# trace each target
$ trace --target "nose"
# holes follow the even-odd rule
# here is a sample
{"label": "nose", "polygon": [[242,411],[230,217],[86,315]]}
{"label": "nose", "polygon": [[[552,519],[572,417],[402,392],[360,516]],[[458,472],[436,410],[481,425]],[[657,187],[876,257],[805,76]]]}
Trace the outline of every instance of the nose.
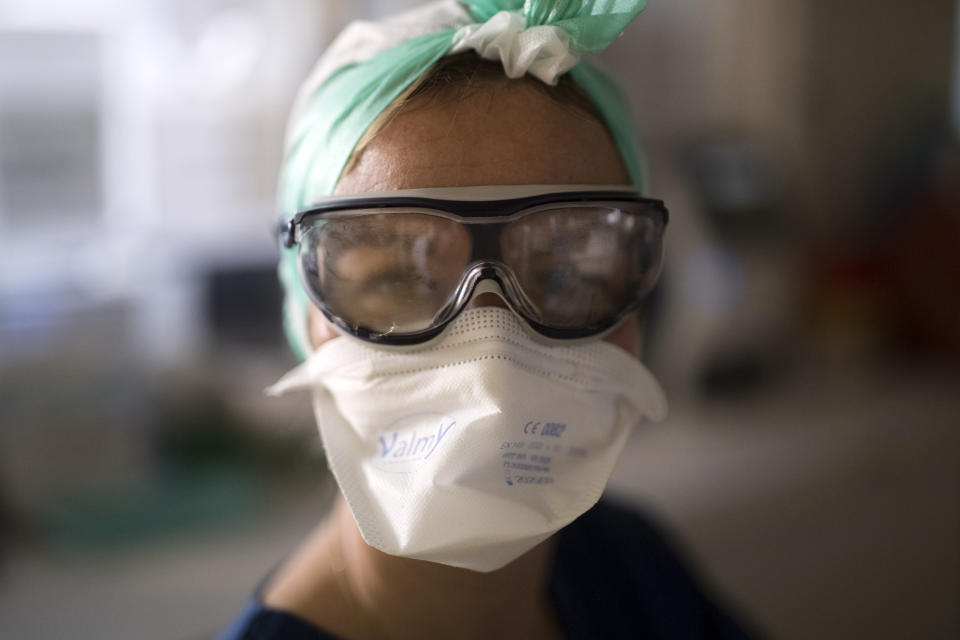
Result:
{"label": "nose", "polygon": [[477,295],[469,302],[466,308],[471,309],[485,306],[490,307],[509,308],[502,298],[497,294],[489,292],[484,292]]}

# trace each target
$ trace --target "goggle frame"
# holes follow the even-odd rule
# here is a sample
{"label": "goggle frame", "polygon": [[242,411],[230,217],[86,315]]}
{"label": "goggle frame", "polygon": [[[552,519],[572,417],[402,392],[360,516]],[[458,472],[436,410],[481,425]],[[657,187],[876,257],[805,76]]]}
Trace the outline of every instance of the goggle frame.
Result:
{"label": "goggle frame", "polygon": [[[498,294],[516,315],[537,334],[551,341],[569,342],[598,337],[612,329],[627,315],[639,307],[649,290],[637,294],[631,302],[611,317],[581,328],[557,328],[538,322],[527,307],[531,304],[508,264],[502,263],[499,245],[494,241],[501,228],[516,220],[543,210],[558,208],[564,204],[607,206],[625,203],[639,204],[662,216],[661,238],[669,219],[669,212],[662,200],[644,197],[631,187],[582,185],[519,185],[512,186],[455,187],[407,190],[331,197],[319,200],[278,225],[277,231],[285,248],[289,249],[300,243],[302,231],[309,220],[324,216],[350,217],[351,212],[363,211],[365,215],[399,209],[414,212],[420,209],[464,224],[471,234],[473,255],[461,275],[452,298],[435,315],[435,324],[420,331],[400,333],[382,332],[351,324],[333,313],[311,288],[298,252],[297,261],[299,276],[308,295],[328,320],[342,332],[371,343],[387,346],[408,346],[424,344],[437,337],[468,305],[482,282],[493,281],[499,288]],[[483,259],[474,259],[478,253],[484,254]]]}

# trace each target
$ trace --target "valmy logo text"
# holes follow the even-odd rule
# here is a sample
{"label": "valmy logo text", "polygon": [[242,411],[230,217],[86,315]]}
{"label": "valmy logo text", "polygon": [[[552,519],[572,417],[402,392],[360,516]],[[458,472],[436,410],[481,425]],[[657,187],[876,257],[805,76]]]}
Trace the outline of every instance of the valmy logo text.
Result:
{"label": "valmy logo text", "polygon": [[384,429],[377,441],[378,446],[373,461],[375,466],[386,471],[397,472],[407,472],[412,471],[423,465],[432,457],[439,447],[443,446],[450,438],[450,433],[456,424],[455,418],[436,412],[425,412],[402,417]]}

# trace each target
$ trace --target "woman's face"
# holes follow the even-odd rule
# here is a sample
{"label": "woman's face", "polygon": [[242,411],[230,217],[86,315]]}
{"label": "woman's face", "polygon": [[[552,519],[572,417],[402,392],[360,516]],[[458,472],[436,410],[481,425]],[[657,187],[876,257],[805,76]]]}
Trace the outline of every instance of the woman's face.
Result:
{"label": "woman's face", "polygon": [[[464,99],[453,98],[413,105],[404,109],[372,139],[349,170],[342,175],[334,194],[343,195],[415,188],[539,184],[630,184],[629,178],[614,144],[601,124],[580,111],[557,102],[534,85],[505,79],[491,82]],[[636,355],[639,350],[637,319],[635,312],[603,339]],[[338,335],[316,307],[310,311],[310,335],[314,348]],[[483,294],[474,299],[472,306],[504,304],[495,294]]]}

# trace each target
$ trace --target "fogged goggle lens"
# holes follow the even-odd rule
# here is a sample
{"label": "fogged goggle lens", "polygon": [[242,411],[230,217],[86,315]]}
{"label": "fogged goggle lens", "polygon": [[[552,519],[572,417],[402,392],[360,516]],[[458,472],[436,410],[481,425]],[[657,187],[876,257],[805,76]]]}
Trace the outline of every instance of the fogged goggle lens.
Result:
{"label": "fogged goggle lens", "polygon": [[300,251],[301,269],[309,291],[322,308],[352,327],[363,327],[374,333],[412,333],[428,328],[455,288],[470,258],[470,236],[461,225],[450,219],[433,215],[403,211],[377,213],[358,211],[349,216],[312,221],[303,231]]}
{"label": "fogged goggle lens", "polygon": [[536,331],[553,338],[581,338],[605,331],[636,306],[653,285],[659,273],[666,211],[660,202],[637,198],[629,201],[561,202],[531,207],[506,216],[462,216],[452,212],[449,201],[441,208],[403,206],[346,208],[305,215],[296,223],[301,276],[311,297],[332,321],[358,337],[389,344],[409,344],[424,341],[437,334],[465,305],[477,283],[484,278],[496,279],[510,306]]}
{"label": "fogged goggle lens", "polygon": [[633,208],[621,208],[609,206],[570,207],[533,213],[505,226],[500,237],[504,263],[510,268],[533,307],[533,319],[540,324],[561,329],[575,329],[596,326],[617,315],[650,289],[658,276],[661,258],[663,222]]}

